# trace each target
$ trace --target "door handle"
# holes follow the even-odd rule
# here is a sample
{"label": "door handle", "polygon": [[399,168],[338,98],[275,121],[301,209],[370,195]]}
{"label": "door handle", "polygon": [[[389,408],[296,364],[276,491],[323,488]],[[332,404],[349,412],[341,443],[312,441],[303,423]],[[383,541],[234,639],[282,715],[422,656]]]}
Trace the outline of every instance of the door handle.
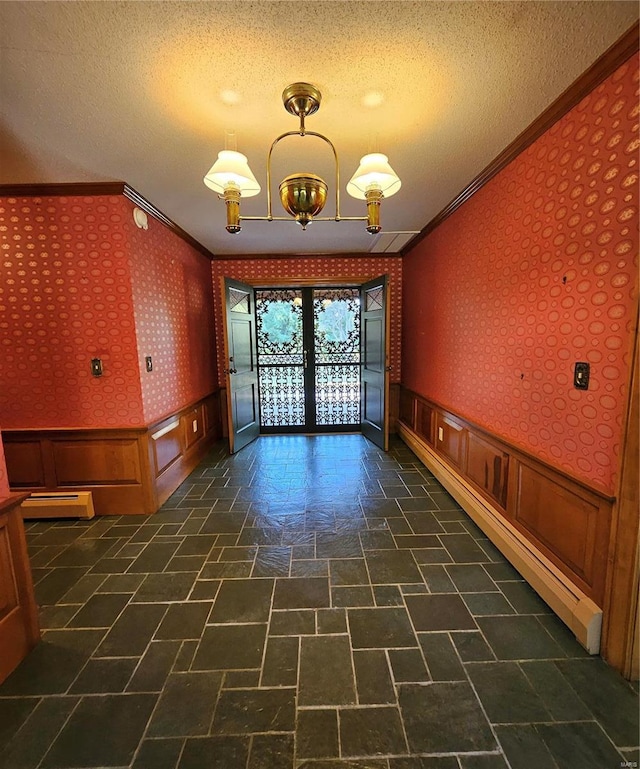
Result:
{"label": "door handle", "polygon": [[308,353],[309,352],[305,349],[303,352],[303,368],[306,369],[307,369],[308,365],[307,357]]}
{"label": "door handle", "polygon": [[385,371],[389,372],[392,371],[393,367],[390,365],[389,365],[385,367]]}

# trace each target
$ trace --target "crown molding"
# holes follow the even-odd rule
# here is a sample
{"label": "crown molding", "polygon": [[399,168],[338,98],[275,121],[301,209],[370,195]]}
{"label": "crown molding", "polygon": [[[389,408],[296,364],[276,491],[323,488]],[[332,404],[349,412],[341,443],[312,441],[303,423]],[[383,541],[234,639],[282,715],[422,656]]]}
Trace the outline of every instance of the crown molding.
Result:
{"label": "crown molding", "polygon": [[596,87],[639,50],[640,25],[636,22],[608,49],[511,143],[411,240],[400,251],[402,257],[406,255],[494,177],[549,129],[553,125],[576,105]]}

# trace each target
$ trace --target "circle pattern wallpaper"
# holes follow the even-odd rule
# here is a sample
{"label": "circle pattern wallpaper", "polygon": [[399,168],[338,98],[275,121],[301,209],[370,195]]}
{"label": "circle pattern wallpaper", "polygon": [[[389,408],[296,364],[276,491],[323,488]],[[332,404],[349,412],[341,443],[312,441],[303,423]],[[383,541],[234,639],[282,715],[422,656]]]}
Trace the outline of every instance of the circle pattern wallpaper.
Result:
{"label": "circle pattern wallpaper", "polygon": [[[638,71],[630,61],[593,91],[423,241],[404,262],[404,348],[423,352],[406,358],[403,378],[407,386],[547,461],[613,493],[629,384],[631,349],[636,320],[638,259]],[[590,363],[590,382],[588,391],[573,388],[574,363]]]}

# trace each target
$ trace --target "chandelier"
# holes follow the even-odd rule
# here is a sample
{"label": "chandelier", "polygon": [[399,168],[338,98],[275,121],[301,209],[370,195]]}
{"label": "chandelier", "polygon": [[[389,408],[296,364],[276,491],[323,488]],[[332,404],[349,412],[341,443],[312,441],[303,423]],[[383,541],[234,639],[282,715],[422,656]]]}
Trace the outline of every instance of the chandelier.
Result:
{"label": "chandelier", "polygon": [[[299,129],[281,134],[273,141],[267,157],[267,212],[265,216],[240,216],[240,199],[257,195],[261,188],[250,168],[246,156],[234,150],[227,149],[218,153],[218,158],[204,178],[205,185],[215,191],[226,204],[227,220],[226,230],[231,234],[241,231],[241,221],[297,221],[304,231],[312,221],[365,221],[367,231],[372,234],[380,232],[380,204],[383,198],[393,196],[400,188],[401,182],[389,164],[387,156],[380,153],[371,153],[362,157],[358,168],[346,186],[346,191],[354,198],[366,201],[368,215],[359,217],[343,217],[340,212],[340,187],[338,154],[333,144],[325,135],[305,129],[305,119],[319,110],[321,99],[321,92],[312,84],[300,82],[289,85],[281,95],[286,111],[299,118]],[[273,215],[271,189],[271,161],[274,148],[284,138],[297,135],[318,137],[331,147],[335,163],[335,217],[320,217],[327,198],[328,187],[325,181],[315,174],[303,172],[289,175],[279,185],[280,200],[285,211],[293,218]]]}

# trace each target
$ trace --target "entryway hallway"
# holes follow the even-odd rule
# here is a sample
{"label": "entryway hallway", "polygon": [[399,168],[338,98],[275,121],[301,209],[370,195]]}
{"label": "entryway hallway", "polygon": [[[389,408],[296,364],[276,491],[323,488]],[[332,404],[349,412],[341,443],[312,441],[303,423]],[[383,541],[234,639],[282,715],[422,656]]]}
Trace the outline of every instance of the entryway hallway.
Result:
{"label": "entryway hallway", "polygon": [[397,440],[387,455],[359,435],[264,436],[232,457],[218,446],[155,516],[98,518],[88,522],[39,522],[26,527],[44,639],[0,689],[0,766],[4,769],[66,769],[86,767],[149,769],[571,769],[615,769],[624,761],[638,761],[638,691],[598,658],[591,658],[409,450]]}

